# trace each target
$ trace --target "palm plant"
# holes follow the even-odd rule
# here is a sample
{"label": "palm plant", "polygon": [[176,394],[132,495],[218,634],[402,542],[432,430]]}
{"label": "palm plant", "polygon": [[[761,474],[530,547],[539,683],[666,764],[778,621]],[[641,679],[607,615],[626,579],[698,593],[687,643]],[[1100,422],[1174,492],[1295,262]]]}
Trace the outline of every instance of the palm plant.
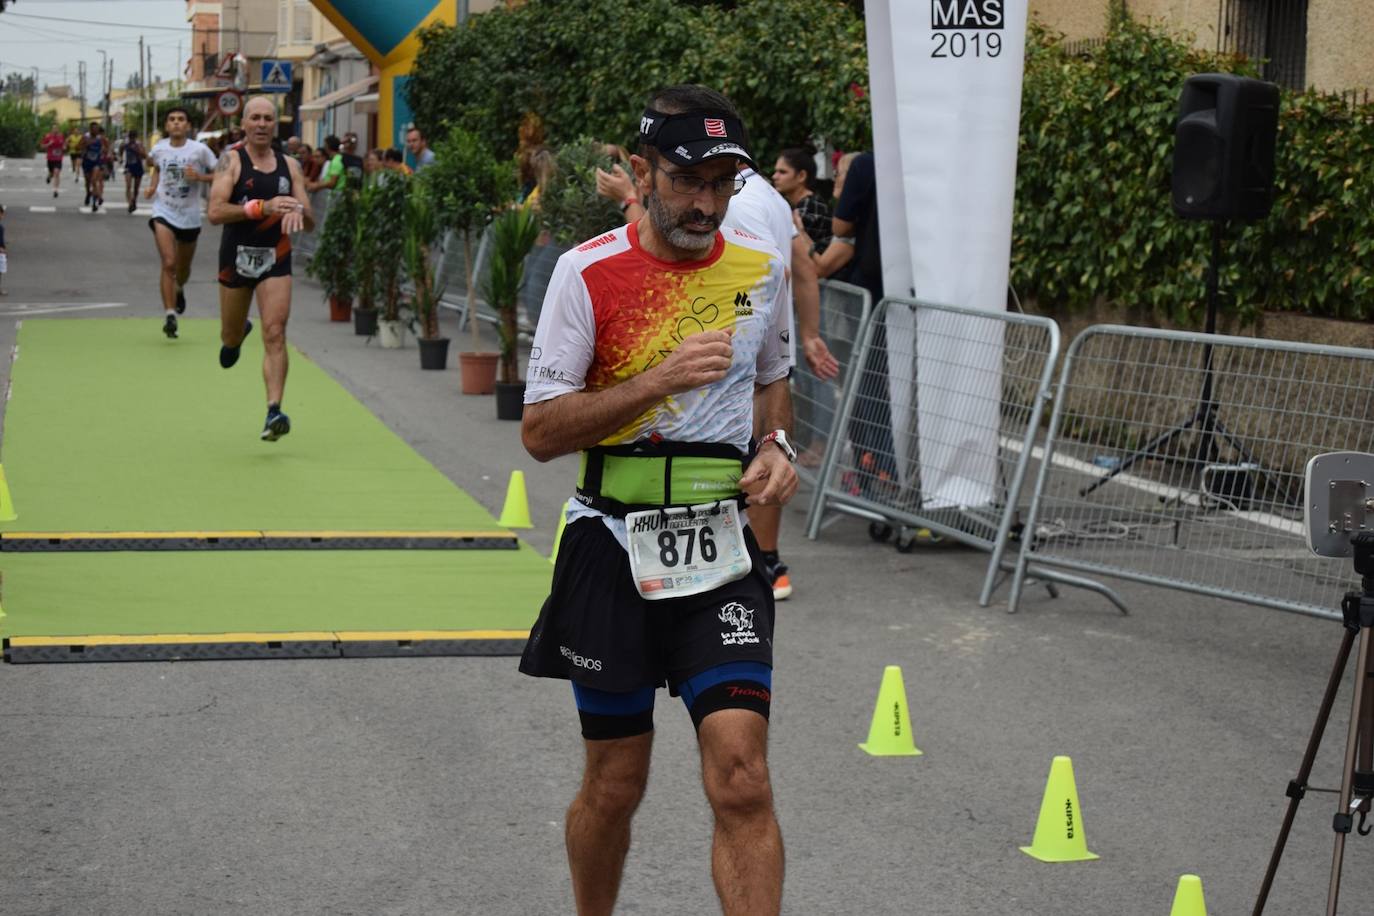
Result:
{"label": "palm plant", "polygon": [[307,274],[321,283],[328,298],[351,299],[357,289],[354,256],[358,217],[358,203],[356,194],[349,191],[336,191],[331,193],[327,213],[316,248],[307,267]]}
{"label": "palm plant", "polygon": [[540,232],[539,216],[530,208],[518,207],[504,212],[493,221],[491,229],[491,262],[485,292],[489,302],[498,315],[498,331],[500,339],[500,381],[510,384],[519,382],[519,371],[517,347],[518,321],[517,313],[520,289],[524,279],[524,262]]}
{"label": "palm plant", "polygon": [[412,303],[420,324],[421,335],[425,340],[439,338],[438,306],[443,292],[439,287],[433,257],[433,249],[442,229],[430,185],[422,178],[418,178],[411,183],[407,200],[404,246],[404,264],[414,286]]}

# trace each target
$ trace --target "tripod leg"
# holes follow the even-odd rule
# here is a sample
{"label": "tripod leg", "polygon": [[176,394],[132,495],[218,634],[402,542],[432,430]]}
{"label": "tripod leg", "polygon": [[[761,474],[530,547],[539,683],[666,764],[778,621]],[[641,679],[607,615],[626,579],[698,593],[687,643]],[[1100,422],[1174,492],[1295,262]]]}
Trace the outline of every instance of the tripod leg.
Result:
{"label": "tripod leg", "polygon": [[1347,665],[1357,631],[1346,628],[1296,777],[1289,785],[1287,792],[1289,802],[1273,852],[1252,914],[1258,916],[1262,914],[1299,805],[1306,791],[1308,779],[1336,698],[1341,678]]}
{"label": "tripod leg", "polygon": [[1370,627],[1362,626],[1360,630],[1360,644],[1356,669],[1359,674],[1356,680],[1346,747],[1338,812],[1333,824],[1336,834],[1328,896],[1327,916],[1336,916],[1345,841],[1351,822],[1350,806],[1355,759],[1358,742],[1360,712],[1366,695],[1368,665],[1370,661]]}
{"label": "tripod leg", "polygon": [[1155,437],[1128,456],[1119,464],[1091,484],[1079,490],[1080,497],[1086,496],[1128,469],[1139,461],[1147,458],[1154,457],[1157,449],[1173,440],[1203,419],[1203,414],[1200,410],[1191,417],[1179,425]]}

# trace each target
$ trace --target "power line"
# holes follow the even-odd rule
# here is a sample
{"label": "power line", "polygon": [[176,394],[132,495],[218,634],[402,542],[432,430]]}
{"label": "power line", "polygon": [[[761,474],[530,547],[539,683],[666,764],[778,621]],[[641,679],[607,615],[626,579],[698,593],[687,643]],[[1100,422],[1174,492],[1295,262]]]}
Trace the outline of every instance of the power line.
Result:
{"label": "power line", "polygon": [[[186,27],[142,25],[104,21],[35,15],[6,12],[6,19],[37,20],[90,25],[127,28],[139,30],[186,32]],[[192,28],[191,32],[215,32],[230,31],[248,35],[277,35],[277,30],[216,29],[198,29]]]}

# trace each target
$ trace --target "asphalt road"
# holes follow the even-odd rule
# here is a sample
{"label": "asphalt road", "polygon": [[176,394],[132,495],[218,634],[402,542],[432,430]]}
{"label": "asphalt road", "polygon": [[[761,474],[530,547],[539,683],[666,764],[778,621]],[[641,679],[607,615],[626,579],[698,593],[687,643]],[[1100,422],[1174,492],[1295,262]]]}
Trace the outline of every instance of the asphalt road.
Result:
{"label": "asphalt road", "polygon": [[[1097,596],[1067,588],[1056,601],[1033,589],[1017,615],[975,604],[986,555],[941,547],[905,555],[869,542],[863,521],[841,519],[816,543],[800,537],[805,496],[787,512],[784,546],[798,592],[779,608],[771,762],[788,857],[785,913],[1095,916],[1168,913],[1179,874],[1201,874],[1212,914],[1249,913],[1341,632],[1337,624],[1132,585],[1120,586],[1134,613],[1121,618]],[[519,676],[513,659],[430,659],[0,666],[0,913],[123,916],[166,914],[571,914],[562,843],[563,814],[580,778],[580,736],[568,689]],[[545,551],[575,470],[571,459],[538,466],[521,451],[516,425],[495,421],[492,400],[458,395],[457,372],[421,373],[415,348],[384,352],[329,321],[319,293],[297,267],[297,295],[288,337],[456,483],[498,512],[510,470],[525,470],[537,529],[527,539]],[[78,212],[68,190],[51,213],[40,162],[6,161],[0,175],[11,267],[0,307],[0,353],[13,345],[17,318],[147,316],[149,335],[159,334],[155,252],[143,217],[111,208],[103,215]],[[639,816],[618,912],[671,916],[717,912],[708,872],[709,815],[701,793],[692,728],[682,708],[661,696],[653,778]],[[1332,844],[1330,795],[1304,802],[1268,913],[1313,913],[1323,908]],[[1052,865],[1026,858],[1050,762],[1057,753],[1073,757],[1087,843],[1101,861]],[[860,752],[885,664],[902,665],[921,757],[874,759]],[[1370,840],[1351,837],[1343,913],[1374,913]],[[190,316],[214,315],[213,259],[219,230],[206,230],[188,292]],[[1349,701],[1344,689],[1313,782],[1336,785]],[[176,454],[150,442],[148,458],[176,467]],[[256,436],[260,404],[244,409],[245,436]],[[295,412],[292,439],[310,435],[310,416]],[[214,360],[217,340],[181,339]]]}

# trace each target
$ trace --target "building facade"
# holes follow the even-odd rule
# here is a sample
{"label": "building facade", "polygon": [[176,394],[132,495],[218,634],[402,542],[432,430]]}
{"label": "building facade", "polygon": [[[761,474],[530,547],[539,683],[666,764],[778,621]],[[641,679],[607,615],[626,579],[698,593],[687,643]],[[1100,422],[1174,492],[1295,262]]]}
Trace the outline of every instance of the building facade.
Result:
{"label": "building facade", "polygon": [[[1374,89],[1374,4],[1367,0],[1124,0],[1128,12],[1137,19],[1161,21],[1175,31],[1191,34],[1199,48],[1240,53],[1261,62],[1263,77],[1291,89],[1314,88],[1331,93]],[[1105,0],[1030,0],[1030,12],[1048,26],[1064,33],[1069,40],[1095,39],[1105,34],[1109,3]]]}

